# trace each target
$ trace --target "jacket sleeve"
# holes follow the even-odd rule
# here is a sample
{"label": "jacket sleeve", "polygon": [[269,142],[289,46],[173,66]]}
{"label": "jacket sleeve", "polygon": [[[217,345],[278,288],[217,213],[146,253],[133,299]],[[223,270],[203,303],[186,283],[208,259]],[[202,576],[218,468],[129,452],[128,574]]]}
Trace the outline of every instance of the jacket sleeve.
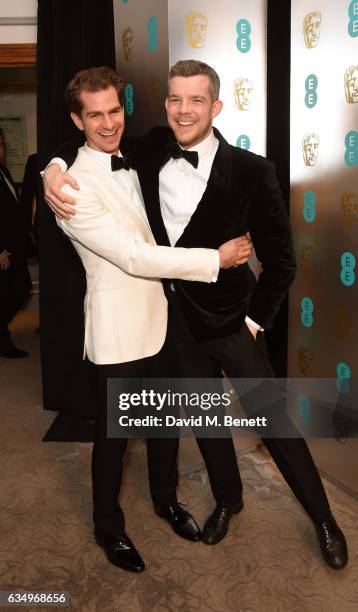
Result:
{"label": "jacket sleeve", "polygon": [[66,163],[68,168],[72,166],[77,156],[78,149],[85,144],[85,138],[84,133],[83,133],[65,143],[60,145],[46,161],[44,167],[46,167],[50,162],[55,157],[63,159]]}
{"label": "jacket sleeve", "polygon": [[112,263],[131,275],[150,278],[179,278],[185,280],[205,282],[211,282],[215,268],[217,250],[197,248],[190,249],[152,245],[145,241],[141,233],[126,228],[124,224],[119,222],[117,218],[104,208],[95,193],[82,186],[80,190],[75,192],[67,184],[62,189],[77,199],[76,214],[68,220],[62,220],[56,219],[57,223],[76,245],[76,241],[94,253]]}
{"label": "jacket sleeve", "polygon": [[294,278],[296,270],[296,265],[288,214],[276,176],[274,164],[265,160],[264,170],[261,176],[249,210],[249,229],[257,257],[261,264],[262,270],[251,298],[248,315],[251,319],[265,328],[271,327],[282,302],[283,301]]}

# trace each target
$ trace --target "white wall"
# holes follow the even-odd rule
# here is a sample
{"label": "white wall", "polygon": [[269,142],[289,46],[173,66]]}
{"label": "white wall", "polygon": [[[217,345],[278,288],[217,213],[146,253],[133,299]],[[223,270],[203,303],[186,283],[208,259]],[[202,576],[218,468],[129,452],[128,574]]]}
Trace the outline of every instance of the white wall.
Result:
{"label": "white wall", "polygon": [[23,43],[36,43],[37,37],[37,25],[26,25],[18,24],[14,25],[2,24],[3,19],[15,18],[19,19],[24,17],[29,18],[37,18],[37,0],[1,0],[0,5],[0,44]]}

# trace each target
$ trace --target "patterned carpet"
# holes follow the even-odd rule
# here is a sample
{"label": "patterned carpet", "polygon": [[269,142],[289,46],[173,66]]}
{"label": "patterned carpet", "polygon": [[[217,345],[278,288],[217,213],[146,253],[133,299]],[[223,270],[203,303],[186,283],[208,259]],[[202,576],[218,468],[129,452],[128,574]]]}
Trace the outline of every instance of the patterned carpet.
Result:
{"label": "patterned carpet", "polygon": [[[186,542],[173,534],[168,525],[154,514],[150,500],[146,472],[145,449],[141,442],[134,442],[129,449],[121,500],[127,519],[126,528],[145,560],[147,569],[143,574],[135,575],[118,570],[108,563],[102,550],[93,542],[91,520],[90,459],[91,444],[74,443],[42,443],[41,439],[53,420],[55,414],[42,411],[37,334],[33,333],[36,324],[32,317],[23,313],[16,322],[16,340],[18,345],[31,351],[31,358],[17,363],[0,359],[1,418],[0,443],[0,590],[27,590],[66,591],[70,596],[70,609],[83,611],[164,612],[172,611],[195,612],[343,612],[358,609],[358,562],[357,501],[330,483],[325,482],[334,512],[347,537],[350,550],[350,562],[346,569],[338,573],[323,564],[312,525],[290,493],[268,456],[260,451],[243,456],[240,463],[245,489],[245,509],[233,518],[228,536],[215,547]],[[180,500],[186,503],[201,525],[213,506],[205,471],[198,471],[181,479]]]}

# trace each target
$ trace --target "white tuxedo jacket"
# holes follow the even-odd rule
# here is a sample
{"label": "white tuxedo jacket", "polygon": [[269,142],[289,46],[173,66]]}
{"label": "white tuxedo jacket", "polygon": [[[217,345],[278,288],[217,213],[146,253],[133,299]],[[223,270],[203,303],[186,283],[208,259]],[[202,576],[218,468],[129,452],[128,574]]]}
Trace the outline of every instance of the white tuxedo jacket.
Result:
{"label": "white tuxedo jacket", "polygon": [[87,286],[84,309],[85,313],[85,327],[84,356],[96,364],[106,364],[127,362],[157,354],[164,343],[167,325],[167,303],[160,278],[177,278],[194,281],[211,282],[214,266],[214,250],[194,248],[190,249],[156,246],[145,214],[131,200],[128,194],[110,173],[103,167],[84,149],[80,149],[70,172],[79,184],[80,191],[75,191],[67,185],[63,189],[77,200],[76,214],[68,220],[57,220],[58,224],[70,238],[79,255],[86,270]]}

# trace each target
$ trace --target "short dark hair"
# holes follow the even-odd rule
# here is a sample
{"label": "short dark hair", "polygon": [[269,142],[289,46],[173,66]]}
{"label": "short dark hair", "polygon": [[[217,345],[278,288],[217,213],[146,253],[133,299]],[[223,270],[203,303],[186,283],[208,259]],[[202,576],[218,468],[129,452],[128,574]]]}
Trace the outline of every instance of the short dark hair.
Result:
{"label": "short dark hair", "polygon": [[101,67],[94,67],[77,72],[72,80],[67,84],[65,91],[65,101],[70,111],[80,116],[83,106],[81,95],[82,92],[96,92],[101,91],[113,86],[117,92],[119,101],[122,106],[125,81],[112,69],[106,66]]}
{"label": "short dark hair", "polygon": [[209,79],[209,88],[211,96],[214,101],[219,99],[220,85],[220,79],[216,71],[212,67],[205,63],[200,61],[189,59],[191,60],[180,60],[170,68],[168,83],[168,87],[169,89],[170,80],[177,76],[187,77],[199,75],[206,75]]}

